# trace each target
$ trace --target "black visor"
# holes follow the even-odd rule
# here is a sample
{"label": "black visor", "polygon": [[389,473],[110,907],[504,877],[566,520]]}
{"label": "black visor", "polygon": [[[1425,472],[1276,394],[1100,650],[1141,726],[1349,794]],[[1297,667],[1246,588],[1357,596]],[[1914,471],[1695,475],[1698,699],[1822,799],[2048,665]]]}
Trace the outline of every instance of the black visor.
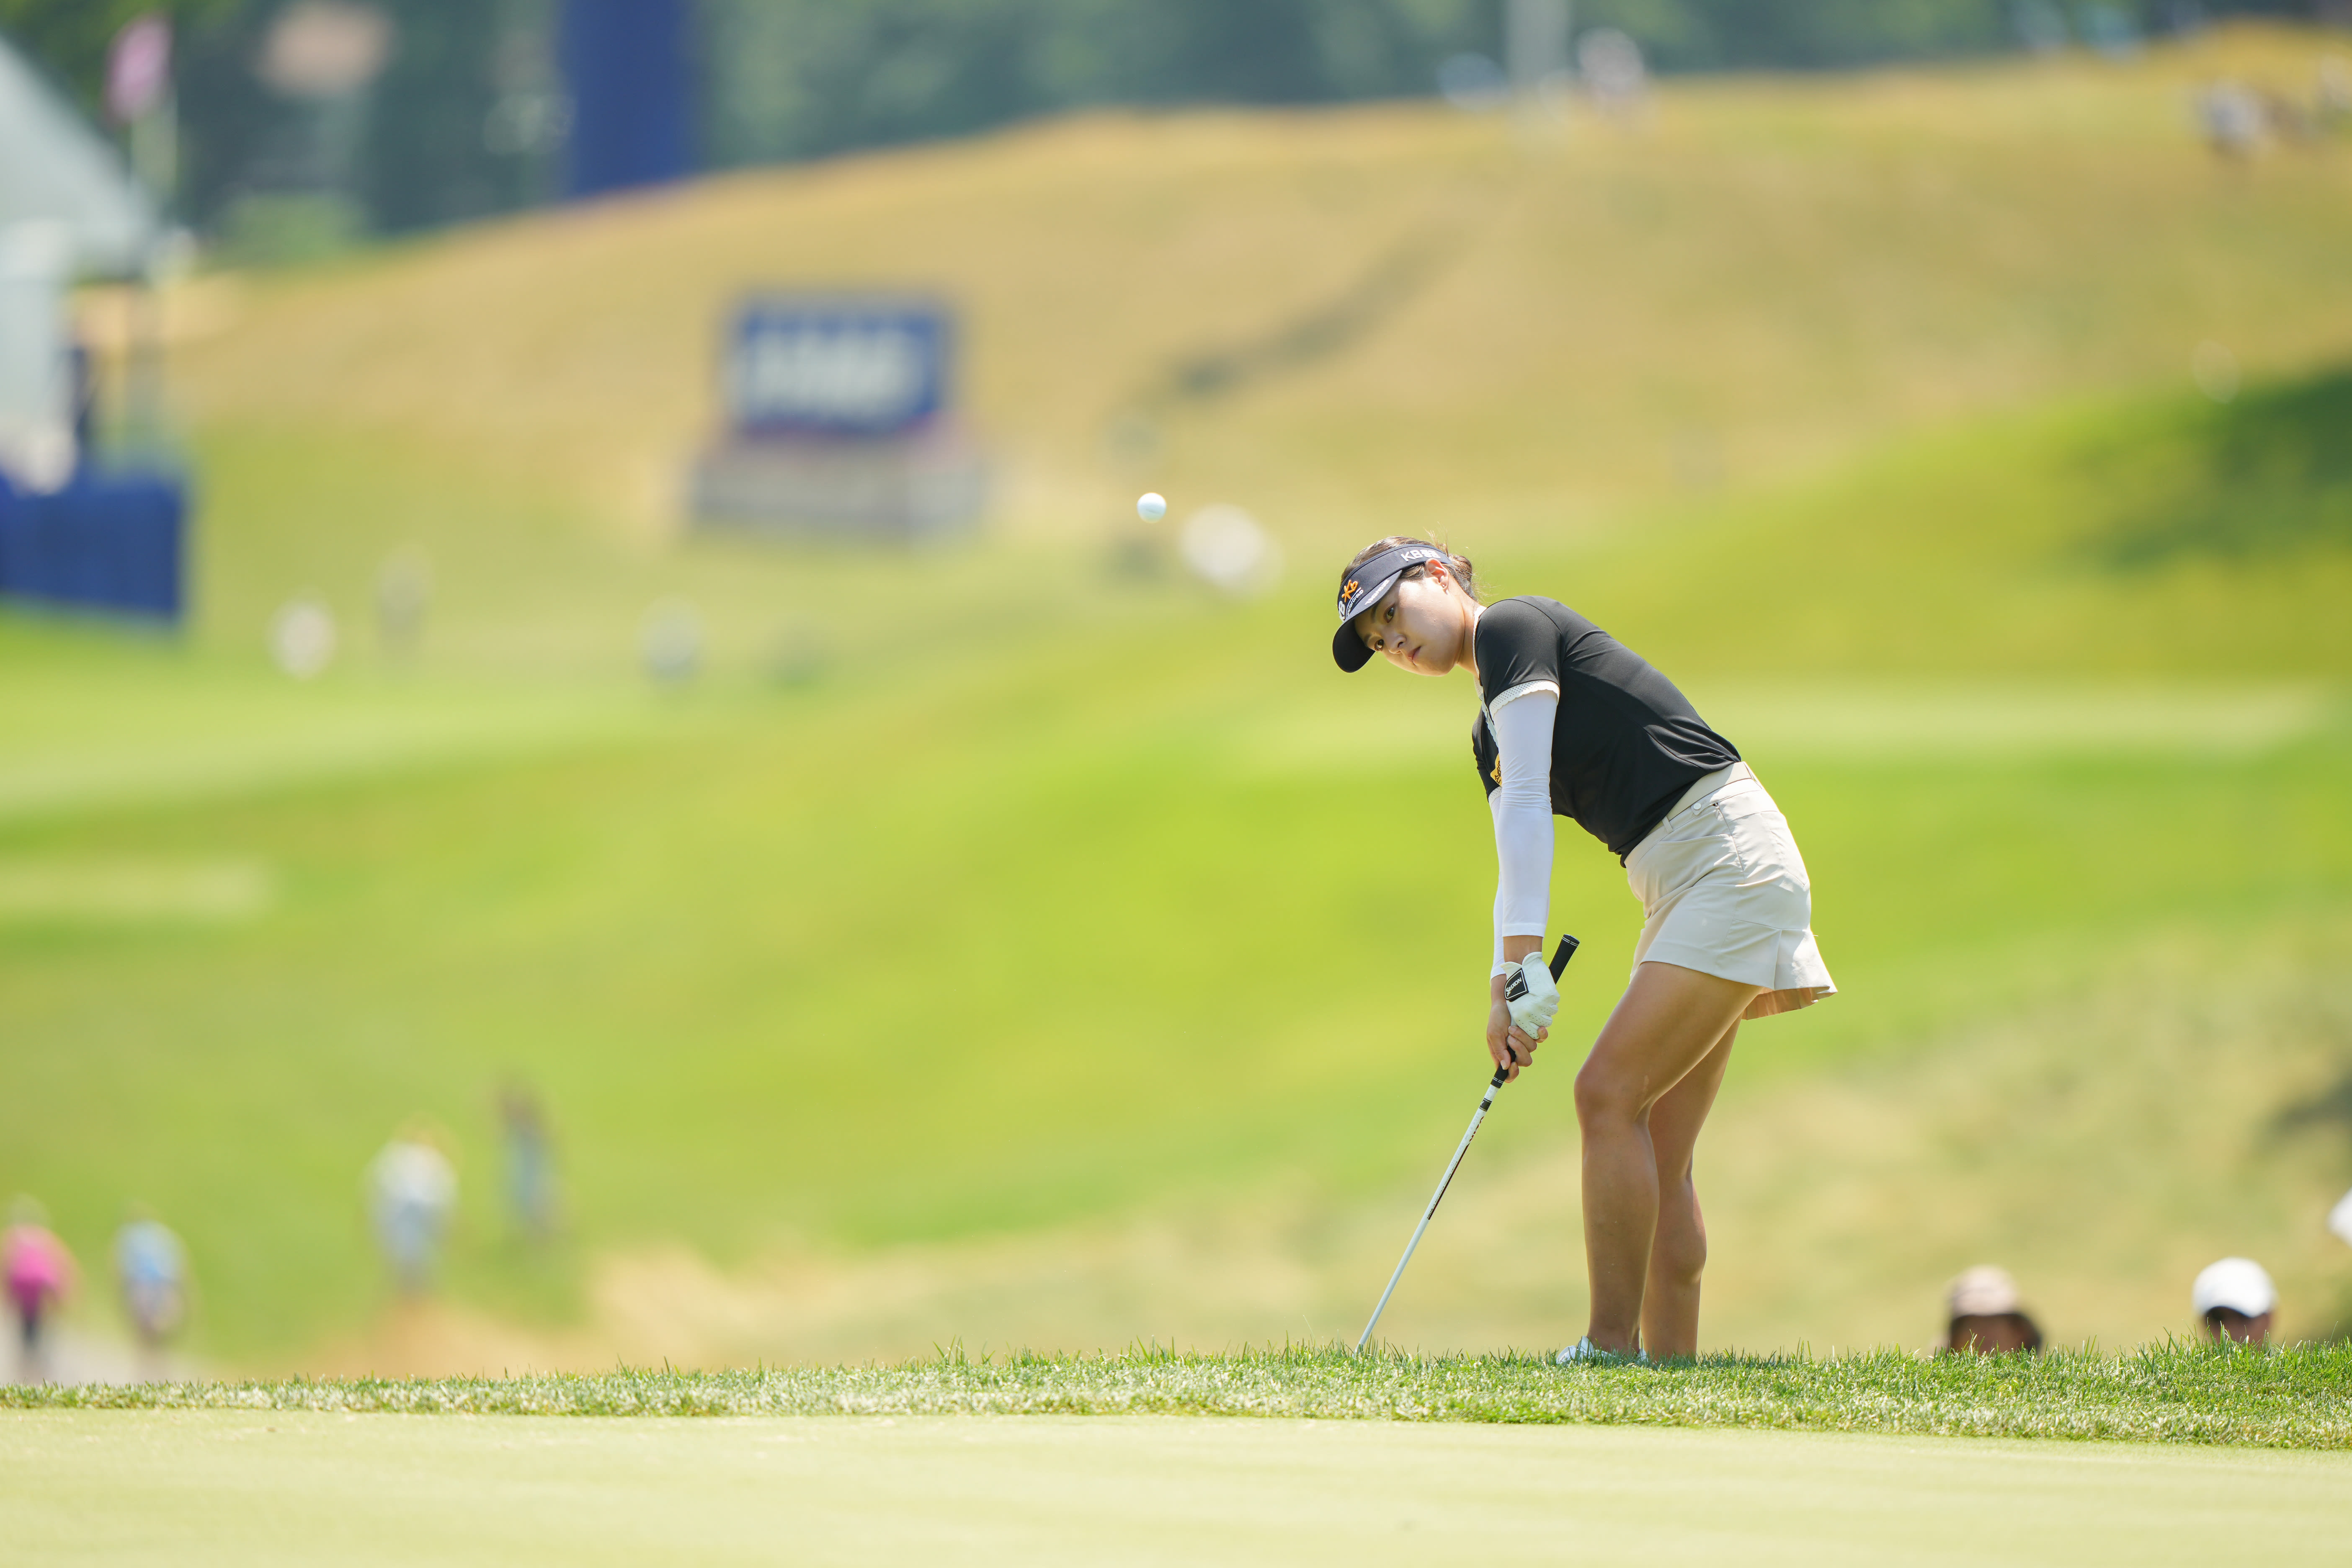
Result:
{"label": "black visor", "polygon": [[1337,605],[1340,623],[1333,637],[1332,652],[1339,669],[1352,673],[1369,662],[1372,651],[1352,629],[1353,618],[1379,603],[1409,567],[1425,563],[1447,561],[1445,552],[1419,544],[1396,547],[1374,556],[1349,572],[1339,592]]}

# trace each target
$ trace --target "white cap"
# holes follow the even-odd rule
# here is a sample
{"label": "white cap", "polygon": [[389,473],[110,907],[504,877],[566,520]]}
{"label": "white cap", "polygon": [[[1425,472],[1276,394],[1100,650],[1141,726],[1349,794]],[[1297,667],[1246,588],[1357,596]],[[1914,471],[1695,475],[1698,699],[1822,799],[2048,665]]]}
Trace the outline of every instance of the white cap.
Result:
{"label": "white cap", "polygon": [[2348,1244],[2352,1244],[2352,1192],[2348,1192],[2337,1203],[2330,1213],[2326,1223],[2330,1231]]}
{"label": "white cap", "polygon": [[1955,1318],[1973,1316],[2000,1316],[2022,1312],[2021,1300],[2011,1275],[1994,1266],[1977,1266],[1965,1271],[1952,1282],[1948,1294],[1948,1316]]}
{"label": "white cap", "polygon": [[2277,1294],[2270,1276],[2257,1262],[2242,1258],[2228,1258],[2208,1266],[2196,1279],[2192,1291],[2192,1310],[2200,1318],[2217,1309],[2229,1309],[2252,1319],[2272,1311],[2277,1304]]}

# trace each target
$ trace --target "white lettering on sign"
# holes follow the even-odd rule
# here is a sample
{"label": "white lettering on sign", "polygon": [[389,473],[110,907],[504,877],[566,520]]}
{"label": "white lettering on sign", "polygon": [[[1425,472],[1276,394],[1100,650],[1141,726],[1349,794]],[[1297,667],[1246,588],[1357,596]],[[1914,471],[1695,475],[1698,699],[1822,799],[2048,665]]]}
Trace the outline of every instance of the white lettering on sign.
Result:
{"label": "white lettering on sign", "polygon": [[794,422],[879,425],[908,416],[919,407],[928,392],[930,365],[929,347],[921,336],[896,323],[816,323],[790,322],[747,331],[735,342],[730,363],[730,389],[736,417],[744,424]]}

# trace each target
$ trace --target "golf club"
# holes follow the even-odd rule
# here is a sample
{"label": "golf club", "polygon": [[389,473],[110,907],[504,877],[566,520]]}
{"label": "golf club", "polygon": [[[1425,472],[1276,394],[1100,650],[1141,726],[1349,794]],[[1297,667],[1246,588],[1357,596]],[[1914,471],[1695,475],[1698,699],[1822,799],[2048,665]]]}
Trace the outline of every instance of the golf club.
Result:
{"label": "golf club", "polygon": [[[1446,1167],[1439,1184],[1355,1347],[1359,1352],[1363,1349],[1435,1213],[1494,1100],[1508,1075],[1508,1064],[1496,1068],[1484,1093],[1464,1135]],[[1577,938],[1564,933],[1548,966],[1557,983],[1580,944]],[[1524,976],[1515,974],[1505,991],[1506,1000],[1515,1000],[1525,993]]]}

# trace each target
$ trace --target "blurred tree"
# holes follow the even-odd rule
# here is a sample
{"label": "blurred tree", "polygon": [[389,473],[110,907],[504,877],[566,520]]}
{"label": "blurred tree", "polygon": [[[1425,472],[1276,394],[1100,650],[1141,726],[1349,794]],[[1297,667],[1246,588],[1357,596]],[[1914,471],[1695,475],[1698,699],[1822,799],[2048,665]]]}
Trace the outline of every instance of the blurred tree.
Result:
{"label": "blurred tree", "polygon": [[[1027,117],[1102,103],[1297,102],[1428,94],[1439,62],[1465,49],[1498,54],[1504,0],[698,0],[704,160],[721,166],[810,157],[863,146],[962,134]],[[561,94],[547,76],[545,46],[562,0],[372,0],[394,20],[399,42],[370,104],[355,179],[374,226],[390,231],[426,226],[529,204],[554,187],[547,170],[561,154]],[[271,178],[270,150],[289,112],[253,75],[252,63],[271,20],[293,0],[0,0],[0,29],[95,111],[109,40],[125,19],[159,9],[177,23],[184,211],[207,221]],[[1576,0],[1576,26],[1624,28],[1663,69],[1823,68],[2016,47],[2017,0]],[[2120,7],[2153,32],[2196,16],[2328,14],[2330,0],[2131,0]],[[2080,37],[2091,16],[2091,0],[2049,0]]]}
{"label": "blurred tree", "polygon": [[1419,94],[1430,90],[1438,61],[1463,48],[1496,48],[1500,0],[701,0],[709,159],[728,165],[813,155],[857,146],[961,133],[1041,113],[1101,103],[1288,102]]}
{"label": "blurred tree", "polygon": [[1622,27],[1648,47],[1663,69],[1686,69],[1751,66],[1815,68],[2000,49],[2012,41],[2008,0],[1586,0],[1579,19],[1588,25],[1609,23]]}
{"label": "blurred tree", "polygon": [[40,64],[95,117],[100,110],[107,55],[113,37],[125,23],[142,13],[160,12],[173,19],[176,33],[214,23],[240,10],[247,0],[0,0],[0,30]]}
{"label": "blurred tree", "polygon": [[502,33],[499,7],[484,0],[374,0],[394,20],[398,40],[390,64],[373,89],[370,132],[362,151],[361,195],[377,226],[388,230],[407,230],[471,218],[520,205],[523,194],[514,161],[493,152],[485,132],[497,95],[495,66]]}
{"label": "blurred tree", "polygon": [[1318,46],[1313,0],[1191,0],[1169,12],[1172,47],[1163,58],[1169,88],[1185,96],[1247,102],[1297,102],[1334,96]]}
{"label": "blurred tree", "polygon": [[[1664,70],[1759,68],[1817,69],[2004,50],[2018,46],[2020,0],[1577,0],[1578,26],[1615,26],[1634,36]],[[2094,10],[2121,11],[2147,33],[2164,33],[2198,19],[2245,14],[2315,17],[2330,13],[2326,0],[2049,0],[2077,39],[2088,33]]]}
{"label": "blurred tree", "polygon": [[[1440,61],[1464,49],[1498,54],[1504,0],[700,0],[705,58],[707,157],[721,166],[817,155],[859,146],[961,133],[1040,113],[1097,103],[1295,102],[1427,94]],[[2018,46],[2015,0],[1576,0],[1576,26],[1617,26],[1634,36],[1662,69],[1822,68],[2005,50]],[[2151,33],[2190,16],[2238,13],[2317,15],[2326,0],[2131,0],[2120,7]],[[2080,35],[2093,7],[2089,0],[2053,0]]]}

